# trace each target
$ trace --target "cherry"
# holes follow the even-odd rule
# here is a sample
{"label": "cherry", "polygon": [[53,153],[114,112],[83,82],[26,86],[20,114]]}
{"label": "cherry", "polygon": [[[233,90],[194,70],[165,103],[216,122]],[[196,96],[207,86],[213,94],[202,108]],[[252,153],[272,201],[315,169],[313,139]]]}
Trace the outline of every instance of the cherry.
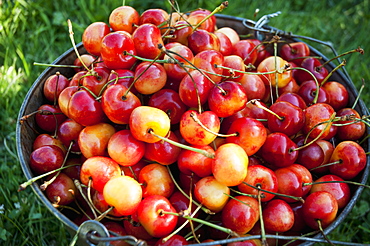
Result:
{"label": "cherry", "polygon": [[144,23],[137,27],[135,31],[133,32],[132,37],[137,55],[142,58],[153,59],[159,58],[162,52],[159,47],[163,47],[164,45],[161,35],[161,30],[155,25],[151,23]]}
{"label": "cherry", "polygon": [[[119,223],[114,221],[105,221],[101,223],[110,231],[113,232],[120,236],[126,236],[127,234],[122,224]],[[110,241],[110,244],[113,246],[129,246],[129,245],[126,241],[120,240],[116,240],[118,241]],[[110,237],[114,237],[114,235],[110,235]]]}
{"label": "cherry", "polygon": [[87,90],[82,89],[75,92],[71,97],[68,104],[68,113],[69,117],[75,121],[83,126],[94,125],[105,121],[106,117],[102,109],[101,102],[97,101]]}
{"label": "cherry", "polygon": [[86,27],[82,35],[82,41],[83,45],[88,53],[89,53],[96,56],[100,56],[101,44],[103,38],[109,33],[110,33],[110,29],[108,25],[106,23],[102,22],[94,22],[92,23]]}
{"label": "cherry", "polygon": [[301,96],[296,93],[292,92],[287,92],[282,94],[276,99],[276,102],[283,101],[289,102],[294,105],[302,109],[308,108],[306,103]]}
{"label": "cherry", "polygon": [[329,104],[325,103],[317,103],[310,106],[305,109],[305,123],[302,129],[303,133],[307,135],[314,140],[316,138],[323,139],[329,135],[332,122],[331,118],[332,118],[335,112],[333,108]]}
{"label": "cherry", "polygon": [[180,98],[185,105],[189,107],[199,107],[199,105],[203,105],[207,102],[209,93],[212,87],[212,84],[207,77],[197,70],[195,70],[184,76],[179,85],[179,89],[178,90]]}
{"label": "cherry", "polygon": [[134,42],[131,35],[125,31],[115,31],[117,32],[112,32],[106,35],[102,40],[101,52],[101,56],[103,60],[105,65],[110,69],[130,69],[134,64],[137,59],[131,55],[136,55],[136,51]]}
{"label": "cherry", "polygon": [[144,155],[146,148],[145,143],[136,139],[132,134],[130,130],[125,129],[115,132],[109,139],[107,145],[107,151],[110,157],[122,166],[132,166],[139,162]]}
{"label": "cherry", "polygon": [[195,184],[194,191],[194,195],[197,200],[203,205],[207,208],[216,213],[221,211],[224,207],[229,199],[230,189],[225,185],[219,182],[212,176],[208,176],[201,179]]}
{"label": "cherry", "polygon": [[[215,32],[216,18],[213,14],[209,19],[208,16],[212,14],[211,13],[209,10],[205,9],[196,9],[198,10],[191,11],[188,17],[187,21],[193,26],[197,27],[196,31],[197,30],[199,29],[201,30],[205,30],[209,32]],[[200,25],[198,24],[201,22],[202,22]]]}
{"label": "cherry", "polygon": [[107,152],[108,142],[112,136],[116,131],[114,127],[110,124],[106,123],[99,123],[95,125],[87,126],[83,129],[81,131],[78,138],[78,142],[79,148],[84,157],[87,158],[94,156],[107,156]]}
{"label": "cherry", "polygon": [[178,81],[181,81],[187,73],[191,71],[192,70],[188,67],[193,62],[194,56],[193,52],[190,49],[190,48],[180,43],[174,42],[172,42],[165,45],[166,51],[166,55],[164,56],[164,60],[172,59],[176,59],[176,62],[172,63],[165,63],[163,66],[166,71],[168,78]]}
{"label": "cherry", "polygon": [[43,133],[43,134],[38,135],[33,142],[32,146],[32,150],[35,150],[42,146],[49,145],[54,145],[58,147],[62,150],[65,155],[67,150],[66,150],[65,146],[70,146],[64,144],[59,137],[55,137],[47,133]]}
{"label": "cherry", "polygon": [[224,61],[223,65],[224,69],[223,71],[223,75],[227,77],[227,79],[233,81],[240,82],[243,76],[243,75],[247,75],[238,71],[246,72],[245,71],[245,67],[243,59],[239,56],[235,55],[224,55]]}
{"label": "cherry", "polygon": [[63,123],[67,118],[62,112],[59,107],[58,105],[57,105],[44,104],[39,107],[35,116],[35,120],[38,127],[47,132],[51,133],[55,132],[59,125]]}
{"label": "cherry", "polygon": [[165,86],[167,79],[167,74],[164,68],[161,64],[157,63],[146,62],[144,61],[137,66],[135,70],[134,81],[134,85],[136,89],[139,93],[147,95],[152,94],[159,91]]}
{"label": "cherry", "polygon": [[326,92],[328,99],[328,104],[329,104],[333,107],[335,111],[337,111],[347,106],[347,105],[349,101],[349,94],[345,86],[342,84],[336,81],[329,81],[324,83],[322,87]]}
{"label": "cherry", "polygon": [[248,169],[248,157],[246,153],[242,147],[236,144],[232,143],[227,143],[220,146],[215,152],[215,157],[212,163],[212,172],[217,181],[227,186],[236,186],[242,183],[246,177]]}
{"label": "cherry", "polygon": [[[343,208],[347,205],[351,198],[351,192],[350,188],[348,184],[341,181],[345,181],[343,179],[337,176],[332,174],[322,176],[314,181],[311,188],[310,193],[313,193],[319,191],[326,191],[330,193],[334,196],[338,203],[338,209],[342,209]],[[338,180],[338,183],[334,182]]]}
{"label": "cherry", "polygon": [[70,118],[69,113],[69,108],[68,110],[70,98],[74,95],[73,94],[79,90],[79,88],[77,85],[73,85],[65,88],[60,94],[58,98],[58,105],[63,114],[69,118]]}
{"label": "cherry", "polygon": [[[294,140],[298,146],[298,147],[305,146],[305,147],[299,150],[299,152],[298,157],[296,162],[304,166],[308,169],[316,168],[323,164],[325,160],[325,155],[324,151],[317,141],[311,143],[312,139],[310,138],[306,139],[305,135],[301,135]],[[309,143],[311,144],[306,144]]]}
{"label": "cherry", "polygon": [[130,92],[131,92],[136,95],[138,94],[138,93],[134,86],[132,86],[132,84],[134,80],[134,71],[126,69],[114,69],[116,70],[112,70],[109,76],[108,80],[109,84],[120,84],[126,87],[126,88],[130,88]]}
{"label": "cherry", "polygon": [[271,132],[280,132],[285,134],[291,136],[299,132],[302,128],[304,124],[304,113],[302,109],[288,102],[284,101],[279,101],[271,105],[269,109],[276,114],[268,114],[267,118],[267,122],[268,128]]}
{"label": "cherry", "polygon": [[298,157],[298,151],[294,150],[298,147],[285,133],[276,132],[268,135],[265,142],[261,147],[260,156],[266,161],[270,164],[275,167],[286,167],[291,165],[295,162]]}
{"label": "cherry", "polygon": [[280,49],[280,53],[279,53],[282,58],[288,61],[291,61],[297,65],[300,66],[303,60],[310,55],[310,50],[307,44],[303,42],[295,42],[291,43],[282,45]]}
{"label": "cherry", "polygon": [[53,204],[58,205],[68,205],[75,201],[75,194],[77,194],[77,189],[73,181],[70,177],[63,173],[59,173],[56,177],[51,184],[48,185],[45,191],[45,193],[47,197]]}
{"label": "cherry", "polygon": [[193,64],[196,68],[200,70],[204,70],[204,71],[210,79],[212,82],[216,83],[220,82],[222,78],[221,76],[223,73],[223,68],[217,65],[223,65],[224,59],[224,57],[219,51],[215,50],[205,50],[198,53],[194,56]]}
{"label": "cherry", "polygon": [[312,228],[316,230],[320,228],[319,223],[322,228],[326,228],[330,224],[333,222],[337,215],[338,208],[338,204],[334,196],[329,193],[330,192],[324,191],[318,191],[311,194],[305,199],[305,204],[304,202],[302,210],[303,214],[303,217],[307,225]]}
{"label": "cherry", "polygon": [[163,137],[167,135],[170,129],[170,120],[167,114],[163,111],[157,108],[148,106],[139,106],[134,109],[131,114],[129,120],[129,124],[132,135],[137,139],[149,143],[153,143],[159,141],[160,139],[150,133],[154,132],[155,134]]}
{"label": "cherry", "polygon": [[142,190],[140,185],[137,181],[132,178],[128,176],[115,176],[108,180],[104,187],[103,192],[103,196],[105,200],[108,204],[116,209],[119,214],[123,215],[130,215],[134,213],[137,209],[142,199]]}
{"label": "cherry", "polygon": [[112,178],[116,176],[121,176],[121,170],[118,163],[117,163],[112,159],[108,157],[98,156],[94,156],[86,159],[83,163],[81,167],[80,175],[80,179],[83,184],[88,185],[91,180],[91,187],[99,192],[103,192],[104,187],[107,182]]}
{"label": "cherry", "polygon": [[234,44],[233,47],[232,54],[240,56],[243,60],[245,65],[253,64],[256,62],[257,58],[257,54],[256,45],[249,39],[243,39],[245,40],[241,40]]}
{"label": "cherry", "polygon": [[114,85],[109,85],[102,95],[101,101],[102,109],[107,117],[113,122],[117,124],[128,124],[130,115],[133,110],[137,107],[142,105],[140,99],[130,91],[122,84],[112,84]]}
{"label": "cherry", "polygon": [[240,40],[239,34],[233,28],[225,26],[226,27],[217,28],[219,29],[215,30],[215,33],[224,33],[230,40],[233,46],[234,45]]}
{"label": "cherry", "polygon": [[261,100],[263,99],[266,92],[266,88],[263,81],[258,75],[254,74],[242,74],[238,82],[243,86],[246,92],[248,100],[257,99]]}
{"label": "cherry", "polygon": [[82,125],[78,123],[71,119],[66,119],[64,122],[59,125],[57,132],[58,139],[62,142],[64,146],[69,147],[71,144],[71,151],[74,152],[80,152],[80,148],[78,144],[78,138],[80,133],[84,128]]}
{"label": "cherry", "polygon": [[[195,152],[191,150],[189,150],[183,149],[179,155],[177,160],[177,164],[180,171],[181,172],[187,175],[191,175],[193,173],[202,178],[203,177],[210,176],[212,173],[212,158],[207,157],[200,153]],[[191,147],[202,149],[210,153],[214,154],[214,150],[208,145],[204,145],[200,146],[196,145],[191,145]]]}
{"label": "cherry", "polygon": [[317,92],[317,85],[315,81],[313,80],[309,80],[304,82],[300,85],[299,91],[298,89],[297,94],[304,100],[307,105],[311,105],[317,103],[328,103],[329,99],[328,98],[327,92],[321,86]]}
{"label": "cherry", "polygon": [[59,147],[55,145],[45,145],[33,150],[30,156],[30,164],[29,164],[32,171],[39,175],[39,174],[43,174],[52,171],[61,167],[62,167],[64,160],[65,155],[62,149]]}
{"label": "cherry", "polygon": [[[98,59],[94,56],[90,54],[82,54],[74,60],[73,65],[78,67],[74,67],[74,71],[78,73],[79,72],[85,72],[85,74],[88,72],[89,68],[93,67],[94,64],[97,60]],[[69,86],[72,84],[75,85],[79,85],[79,83],[75,83],[78,81],[70,81]],[[77,78],[74,79],[78,79],[79,76],[80,78],[82,77],[77,75]],[[100,47],[101,45],[101,41],[99,45]],[[99,51],[100,53],[100,49],[99,47]]]}
{"label": "cherry", "polygon": [[176,246],[187,245],[189,244],[187,240],[182,236],[177,234],[174,235],[169,238],[169,239],[164,242],[163,241],[164,238],[158,239],[157,243],[153,246]]}
{"label": "cherry", "polygon": [[[348,120],[344,120],[336,121],[334,124],[338,125],[337,132],[335,136],[340,140],[350,140],[355,141],[361,139],[365,134],[366,128],[365,124],[361,119],[360,115],[357,110],[356,110],[352,108],[343,108],[338,111],[337,112],[336,116],[346,118],[346,117],[350,118]],[[350,119],[352,118],[353,120]]]}
{"label": "cherry", "polygon": [[139,14],[133,7],[129,6],[121,6],[116,8],[110,13],[109,20],[109,24],[113,31],[126,31],[129,33],[133,33],[133,32],[135,28],[139,23],[140,16]]}
{"label": "cherry", "polygon": [[139,173],[138,180],[142,186],[143,196],[144,198],[153,195],[159,195],[164,197],[169,198],[173,192],[175,187],[174,183],[172,180],[167,168],[161,164],[153,163],[145,166],[141,169]]}
{"label": "cherry", "polygon": [[231,55],[232,53],[232,48],[233,46],[228,36],[225,34],[221,32],[215,32],[215,34],[218,38],[220,42],[220,52],[225,56]]}
{"label": "cherry", "polygon": [[[199,113],[194,110],[187,110],[182,116],[180,123],[180,131],[182,136],[189,144],[196,145],[207,145],[211,143],[216,137],[214,133],[218,133],[220,128],[220,120],[218,116],[214,112],[210,111],[204,111],[203,113]],[[211,130],[213,132],[209,132],[207,129]],[[199,122],[202,124],[200,126]]]}
{"label": "cherry", "polygon": [[260,192],[262,196],[260,201],[264,202],[268,201],[275,197],[274,193],[278,192],[278,181],[274,171],[260,164],[255,164],[253,165],[249,164],[248,169],[247,175],[243,182],[237,186],[240,191],[247,194],[251,194],[257,196],[259,192],[258,189],[254,188],[249,185],[265,190],[272,192],[272,193],[263,192],[263,191]]}
{"label": "cherry", "polygon": [[[302,62],[300,66],[306,70],[303,70],[300,69],[296,71],[295,77],[298,83],[301,84],[305,81],[312,80],[313,80],[315,77],[319,84],[327,77],[328,73],[327,69],[326,68],[321,66],[321,62],[318,58],[312,57],[306,57]],[[305,71],[308,70],[309,72]]]}
{"label": "cherry", "polygon": [[165,10],[157,8],[153,9],[148,9],[143,12],[140,16],[139,22],[139,26],[146,23],[150,23],[160,27],[162,35],[168,32],[169,31],[168,28],[169,26],[167,22],[168,22],[170,16],[169,15]]}
{"label": "cherry", "polygon": [[345,180],[350,180],[354,178],[365,168],[366,164],[366,154],[363,148],[357,142],[346,140],[348,141],[343,141],[336,145],[331,157],[330,162],[340,162],[330,166],[329,169],[331,173],[340,177]]}
{"label": "cherry", "polygon": [[58,72],[58,73],[49,76],[44,83],[43,88],[43,94],[48,101],[51,102],[55,102],[57,101],[60,94],[69,84],[69,82],[68,78]]}
{"label": "cherry", "polygon": [[169,42],[178,42],[182,44],[187,46],[188,44],[188,36],[193,32],[193,28],[192,27],[187,21],[183,20],[178,20],[172,27],[174,31],[172,33],[173,37],[168,38],[169,40]]}
{"label": "cherry", "polygon": [[178,218],[176,215],[168,214],[163,213],[168,212],[176,213],[176,211],[167,198],[157,195],[152,195],[145,198],[141,201],[137,210],[137,215],[139,221],[151,236],[160,238],[168,235],[175,229],[177,222]]}
{"label": "cherry", "polygon": [[312,176],[310,172],[303,166],[298,164],[292,164],[292,165],[275,170],[275,174],[277,178],[278,188],[278,193],[293,197],[281,196],[280,198],[290,203],[298,201],[291,197],[301,198],[308,194],[309,190],[310,190],[311,186],[303,186],[303,183],[308,183],[312,182]]}
{"label": "cherry", "polygon": [[148,102],[148,106],[155,107],[160,109],[167,113],[171,121],[172,126],[173,125],[179,123],[181,119],[181,117],[185,112],[187,109],[186,105],[185,105],[181,99],[179,93],[171,89],[161,89],[161,90],[153,94],[150,98]]}
{"label": "cherry", "polygon": [[[288,62],[278,56],[270,56],[262,60],[260,64],[258,65],[257,70],[260,74],[261,75],[259,75],[264,82],[266,86],[270,86],[274,89],[276,87],[281,88],[285,86],[290,82],[292,77],[292,73],[291,70],[283,70],[287,67],[288,63]],[[279,70],[280,72],[278,73]]]}
{"label": "cherry", "polygon": [[262,213],[264,224],[266,230],[272,232],[285,232],[291,229],[294,223],[294,214],[292,209],[288,203],[283,200],[279,199],[273,199],[269,201],[268,202],[264,208]]}
{"label": "cherry", "polygon": [[[153,161],[159,163],[163,165],[169,165],[175,163],[178,159],[178,157],[181,151],[181,148],[172,144],[162,140],[154,143],[146,143],[145,151],[144,156],[147,160]],[[179,142],[178,137],[171,130],[168,134],[167,138],[175,142]]]}
{"label": "cherry", "polygon": [[222,118],[230,116],[244,108],[248,100],[244,87],[241,85],[232,81],[224,81],[213,87],[210,91],[208,98],[208,105],[211,111],[217,114],[217,116]]}
{"label": "cherry", "polygon": [[250,156],[258,152],[264,144],[267,137],[267,133],[266,129],[263,124],[259,121],[255,119],[247,117],[242,117],[236,120],[229,126],[228,134],[237,133],[237,136],[230,136],[226,138],[226,142],[230,143],[234,143],[240,145],[244,149],[248,156]]}
{"label": "cherry", "polygon": [[207,31],[207,30],[202,29],[198,29],[194,31],[188,36],[188,46],[194,54],[198,54],[202,51],[209,50],[220,51],[221,44],[219,39],[218,36],[213,33]]}
{"label": "cherry", "polygon": [[230,199],[225,206],[222,212],[221,216],[222,224],[226,227],[241,235],[248,233],[259,219],[260,218],[259,213],[259,207],[257,199],[251,197],[245,196],[236,196],[235,199]]}

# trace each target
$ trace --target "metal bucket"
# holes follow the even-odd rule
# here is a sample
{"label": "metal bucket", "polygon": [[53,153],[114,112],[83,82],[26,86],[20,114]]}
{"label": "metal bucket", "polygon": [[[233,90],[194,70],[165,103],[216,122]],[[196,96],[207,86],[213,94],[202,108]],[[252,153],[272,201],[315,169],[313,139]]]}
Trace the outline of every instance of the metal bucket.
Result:
{"label": "metal bucket", "polygon": [[[289,42],[303,41],[282,31],[266,25],[260,27],[264,30],[251,28],[255,26],[256,22],[247,19],[223,15],[217,15],[217,26],[220,27],[228,26],[234,29],[241,35],[258,35],[263,38],[271,37],[276,34]],[[18,121],[24,116],[36,111],[44,102],[43,95],[43,85],[47,78],[58,71],[67,77],[72,77],[75,71],[71,68],[64,68],[48,67],[37,79],[29,90],[24,100],[19,112]],[[34,176],[29,166],[29,158],[32,151],[32,144],[36,135],[29,125],[35,127],[36,125],[34,118],[29,118],[28,125],[17,123],[16,134],[17,149],[21,167],[27,180],[33,178]],[[34,192],[44,204],[66,227],[72,236],[81,231],[77,225],[73,222],[64,214],[54,207],[39,187],[40,184],[36,182],[31,185]],[[348,215],[359,198],[364,187],[358,186],[352,189],[352,198],[348,204],[337,216],[336,220],[324,230],[326,235],[333,231]],[[356,99],[358,92],[350,78],[345,71],[337,70],[332,76],[332,80],[335,80],[343,84],[347,89],[349,93],[349,103],[352,104]],[[75,51],[71,48],[64,53],[53,62],[53,64],[64,64],[68,65],[72,64],[76,57]],[[355,181],[366,185],[369,174],[369,168],[370,158],[368,155],[366,168],[360,174]],[[359,100],[355,109],[362,115],[369,115],[368,110],[363,101]],[[322,241],[322,235],[319,233],[313,237],[311,241],[303,241],[302,245],[309,245],[313,244],[315,240]],[[325,56],[313,47],[310,46],[311,51],[316,55],[322,57],[324,61],[328,60]],[[84,238],[80,238],[79,245],[97,245]],[[369,151],[369,147],[370,139],[367,139],[362,145],[366,152]],[[201,244],[208,245],[221,244],[231,242],[227,240]],[[87,53],[81,43],[77,46],[80,54]],[[330,62],[326,67],[329,71],[337,66]],[[369,128],[365,133],[369,134]]]}

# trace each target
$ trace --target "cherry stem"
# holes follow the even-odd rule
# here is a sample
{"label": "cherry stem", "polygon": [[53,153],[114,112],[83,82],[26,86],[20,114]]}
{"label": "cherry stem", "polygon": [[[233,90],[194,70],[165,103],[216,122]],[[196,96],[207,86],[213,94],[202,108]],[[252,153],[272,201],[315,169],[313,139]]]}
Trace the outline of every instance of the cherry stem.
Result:
{"label": "cherry stem", "polygon": [[285,120],[284,119],[284,117],[279,116],[279,115],[268,108],[264,106],[260,103],[258,99],[253,99],[251,100],[247,103],[252,103],[252,104],[257,106],[257,107],[266,111],[275,116],[281,121]]}
{"label": "cherry stem", "polygon": [[208,128],[200,121],[195,113],[191,113],[190,116],[194,121],[202,127],[202,128],[210,133],[219,137],[228,137],[237,136],[238,134],[239,133],[226,134],[228,135],[224,134],[217,133],[213,131]]}
{"label": "cherry stem", "polygon": [[370,186],[365,184],[360,183],[352,181],[345,180],[341,181],[340,180],[336,181],[323,181],[317,182],[303,183],[302,186],[306,186],[318,184],[333,183],[343,183],[355,185],[364,187],[370,189]]}
{"label": "cherry stem", "polygon": [[325,78],[320,84],[320,87],[323,86],[326,81],[327,83],[327,81],[335,71],[336,71],[340,68],[346,65],[346,60],[343,60],[339,65],[329,72],[329,73]]}
{"label": "cherry stem", "polygon": [[310,74],[312,78],[315,82],[316,86],[316,91],[315,96],[312,102],[312,104],[316,104],[318,99],[319,94],[319,90],[320,86],[318,81],[317,79],[312,72],[307,69],[300,67],[295,67],[293,68],[289,68],[289,70],[295,70],[293,69],[301,70],[305,71]]}
{"label": "cherry stem", "polygon": [[201,154],[209,158],[213,159],[215,158],[215,154],[209,152],[205,150],[200,149],[185,145],[178,142],[176,142],[167,138],[160,136],[154,133],[155,132],[151,129],[147,132],[158,138],[169,143],[181,148],[193,151]]}
{"label": "cherry stem", "polygon": [[[317,124],[309,131],[304,142],[305,144],[292,150],[293,151],[301,150],[302,149],[310,145],[320,138],[323,134],[331,125],[329,123],[334,121],[334,120],[336,113],[335,111],[331,116],[329,120],[328,121],[324,121]],[[317,137],[312,140],[311,142],[307,143],[306,142],[309,136],[314,129],[320,125],[323,125],[321,124],[326,124],[325,128],[319,133]]]}
{"label": "cherry stem", "polygon": [[222,5],[220,5],[205,18],[196,25],[193,29],[193,31],[194,31],[207,20],[215,14],[222,11],[226,8],[228,7],[228,1],[225,1],[220,4]]}
{"label": "cherry stem", "polygon": [[167,164],[166,168],[167,167],[169,174],[172,180],[179,191],[187,198],[193,202],[191,203],[194,203],[197,207],[201,206],[203,211],[208,214],[214,215],[213,214],[215,213],[210,210],[204,207],[200,204],[194,200],[190,198],[190,196],[186,193],[185,192],[179,185],[173,175],[171,171],[171,170]]}
{"label": "cherry stem", "polygon": [[[168,241],[171,237],[179,232],[190,222],[192,221],[190,220],[186,220],[183,224],[171,233],[171,234],[164,238],[162,240],[163,243]],[[184,215],[188,215],[193,218],[198,211],[203,207],[201,205],[197,207],[193,213],[189,215],[189,211],[188,210],[182,211]]]}
{"label": "cherry stem", "polygon": [[34,62],[33,65],[42,66],[52,67],[63,68],[83,68],[80,66],[75,65],[71,65],[55,64],[50,64],[44,63]]}
{"label": "cherry stem", "polygon": [[244,184],[255,189],[271,194],[284,197],[290,198],[301,202],[304,203],[304,199],[301,197],[297,197],[283,194],[279,193],[273,192],[259,188],[250,184],[247,184],[249,183],[243,181],[243,185]]}
{"label": "cherry stem", "polygon": [[262,209],[261,194],[261,185],[257,185],[256,187],[258,188],[258,195],[257,195],[259,206],[260,221],[261,233],[261,237],[262,245],[264,246],[268,246],[268,244],[266,238],[266,234],[264,224]]}
{"label": "cherry stem", "polygon": [[360,96],[362,93],[365,86],[365,81],[362,77],[362,84],[360,88],[357,96],[352,106],[352,108],[353,110],[356,106],[360,98]]}
{"label": "cherry stem", "polygon": [[364,50],[360,47],[356,48],[358,49],[351,50],[337,56],[329,60],[322,64],[319,68],[322,68],[323,67],[332,61],[341,57],[352,53],[359,52],[360,54],[364,54]]}
{"label": "cherry stem", "polygon": [[86,65],[80,55],[77,49],[74,38],[74,34],[71,21],[70,19],[67,20],[69,31],[70,37],[72,44],[73,47],[78,58],[83,66],[86,70],[91,72],[91,71]]}
{"label": "cherry stem", "polygon": [[[257,199],[257,195],[250,194],[244,193],[234,189],[231,188],[229,189],[235,193],[245,196],[251,197]],[[263,194],[260,195],[263,197]],[[225,194],[226,196],[226,193]]]}
{"label": "cherry stem", "polygon": [[335,246],[326,235],[324,232],[323,228],[322,227],[321,220],[319,219],[315,220],[317,221],[319,229],[321,233],[325,239],[330,245]]}
{"label": "cherry stem", "polygon": [[57,173],[53,178],[48,181],[45,181],[44,184],[40,185],[41,190],[43,190],[44,191],[50,183],[52,183],[62,170],[72,166],[76,166],[80,164],[76,164],[65,166],[65,164],[68,158],[68,155],[71,149],[73,143],[71,142],[64,159],[61,167],[59,168],[40,175],[36,177],[34,177],[23,183],[19,186],[18,191],[22,191],[28,186],[40,179],[55,173],[57,172]]}
{"label": "cherry stem", "polygon": [[310,169],[308,170],[311,171],[321,168],[333,165],[342,163],[342,160],[340,160],[333,162],[324,164]]}
{"label": "cherry stem", "polygon": [[[81,195],[88,205],[95,218],[97,217],[97,215],[95,211],[94,207],[90,201],[86,196],[83,190],[82,191],[82,187],[81,184],[79,180],[75,179],[74,182],[75,185],[79,191]],[[83,213],[87,216],[87,212],[86,214],[83,210]],[[89,218],[91,217],[89,216],[87,217]]]}
{"label": "cherry stem", "polygon": [[228,228],[223,227],[201,219],[192,217],[188,215],[184,214],[171,212],[162,210],[160,210],[160,213],[163,214],[173,215],[175,216],[182,217],[186,219],[191,220],[196,222],[201,223],[208,226],[221,231],[235,237],[240,237],[240,235]]}

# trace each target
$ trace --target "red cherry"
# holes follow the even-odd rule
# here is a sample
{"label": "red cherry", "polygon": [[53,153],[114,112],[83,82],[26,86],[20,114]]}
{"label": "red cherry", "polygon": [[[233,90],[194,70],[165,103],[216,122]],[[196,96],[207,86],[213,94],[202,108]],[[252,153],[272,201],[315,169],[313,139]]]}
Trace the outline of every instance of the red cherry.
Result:
{"label": "red cherry", "polygon": [[279,199],[273,199],[272,201],[271,199],[263,209],[262,215],[263,217],[265,228],[267,231],[274,232],[285,232],[291,229],[294,223],[294,214],[292,209],[288,203],[283,200]]}
{"label": "red cherry", "polygon": [[110,157],[122,166],[132,166],[139,162],[144,155],[146,148],[145,143],[134,138],[130,130],[125,129],[116,132],[110,137],[107,146],[107,150]]}
{"label": "red cherry", "polygon": [[258,201],[254,198],[246,196],[236,196],[235,199],[230,199],[224,208],[221,215],[221,219],[224,226],[242,235],[248,233],[259,219]]}
{"label": "red cherry", "polygon": [[176,213],[176,211],[171,204],[165,197],[156,195],[145,197],[139,205],[137,212],[138,219],[140,223],[141,223],[148,233],[154,237],[163,237],[168,235],[175,229],[177,222],[178,218],[174,215],[165,214],[161,211]]}
{"label": "red cherry", "polygon": [[295,162],[298,157],[298,151],[296,151],[297,145],[285,134],[279,132],[275,132],[268,135],[265,142],[261,148],[260,156],[267,162],[275,167],[286,167],[291,165]]}
{"label": "red cherry", "polygon": [[110,28],[109,27],[106,23],[102,22],[93,22],[87,27],[85,29],[82,35],[82,42],[87,52],[91,54],[96,56],[100,56],[101,44],[103,37],[106,35],[110,32]]}
{"label": "red cherry", "polygon": [[104,37],[102,41],[101,54],[103,60],[106,66],[110,69],[130,69],[134,64],[137,59],[132,56],[124,53],[128,53],[136,56],[136,52],[134,42],[131,36],[128,32],[122,31],[117,31],[108,34]]}
{"label": "red cherry", "polygon": [[133,33],[133,32],[135,28],[139,23],[140,14],[132,7],[130,6],[120,6],[113,10],[110,14],[109,19],[109,23],[111,27],[114,31],[126,31],[129,33]]}
{"label": "red cherry", "polygon": [[159,58],[162,52],[160,48],[164,46],[161,34],[161,30],[156,25],[149,23],[144,23],[137,27],[135,31],[133,32],[132,37],[137,55],[144,58],[151,59]]}
{"label": "red cherry", "polygon": [[265,126],[259,121],[255,119],[247,117],[242,117],[237,119],[231,124],[227,134],[237,133],[237,136],[231,136],[226,138],[226,142],[230,143],[234,143],[240,145],[244,149],[248,156],[250,156],[258,152],[264,144],[266,140],[267,136],[267,132]]}
{"label": "red cherry", "polygon": [[281,46],[280,51],[280,56],[284,59],[288,61],[291,61],[297,65],[300,66],[303,60],[310,55],[310,50],[307,44],[303,42],[292,42],[294,43],[285,44]]}
{"label": "red cherry", "polygon": [[330,192],[324,191],[318,191],[311,194],[305,199],[305,203],[303,205],[303,217],[305,221],[308,226],[315,230],[319,229],[318,221],[320,221],[322,228],[326,228],[329,224],[333,222],[337,215],[338,208],[338,204],[334,196],[329,193]]}

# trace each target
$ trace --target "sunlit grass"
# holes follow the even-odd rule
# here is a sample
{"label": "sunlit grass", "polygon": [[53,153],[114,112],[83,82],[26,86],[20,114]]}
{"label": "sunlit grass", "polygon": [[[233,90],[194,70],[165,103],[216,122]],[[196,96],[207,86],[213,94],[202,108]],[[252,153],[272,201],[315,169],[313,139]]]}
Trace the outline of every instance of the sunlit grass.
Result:
{"label": "sunlit grass", "polygon": [[[29,88],[45,67],[34,66],[33,62],[50,63],[72,46],[68,36],[67,18],[72,20],[76,42],[80,42],[83,29],[93,21],[107,21],[109,14],[112,9],[121,5],[122,1],[85,0],[79,1],[32,1],[20,0],[14,1],[0,0],[0,107],[1,111],[0,126],[0,245],[68,245],[70,238],[62,223],[45,208],[29,188],[22,192],[17,192],[18,186],[24,179],[16,154],[15,145],[15,129],[17,122],[18,111]],[[229,2],[229,7],[221,13],[224,14],[253,19],[255,10],[260,9],[257,18],[281,10],[281,15],[270,20],[269,25],[295,34],[304,35],[331,42],[339,53],[361,46],[365,51],[365,55],[354,54],[346,57],[347,63],[346,68],[357,88],[361,85],[362,78],[368,83],[370,79],[370,60],[367,53],[370,49],[367,30],[370,25],[370,0],[354,1],[326,1],[322,3],[315,1],[268,1],[237,0]],[[361,197],[361,200],[345,222],[329,236],[333,239],[345,241],[370,242],[368,237],[370,220],[369,212],[370,191],[366,190]],[[192,10],[200,7],[212,10],[222,2],[201,0],[193,1],[178,0],[179,5],[183,11]],[[140,12],[149,8],[169,8],[166,1],[127,1],[126,3],[133,6]],[[361,98],[370,106],[369,89],[367,85]]]}

